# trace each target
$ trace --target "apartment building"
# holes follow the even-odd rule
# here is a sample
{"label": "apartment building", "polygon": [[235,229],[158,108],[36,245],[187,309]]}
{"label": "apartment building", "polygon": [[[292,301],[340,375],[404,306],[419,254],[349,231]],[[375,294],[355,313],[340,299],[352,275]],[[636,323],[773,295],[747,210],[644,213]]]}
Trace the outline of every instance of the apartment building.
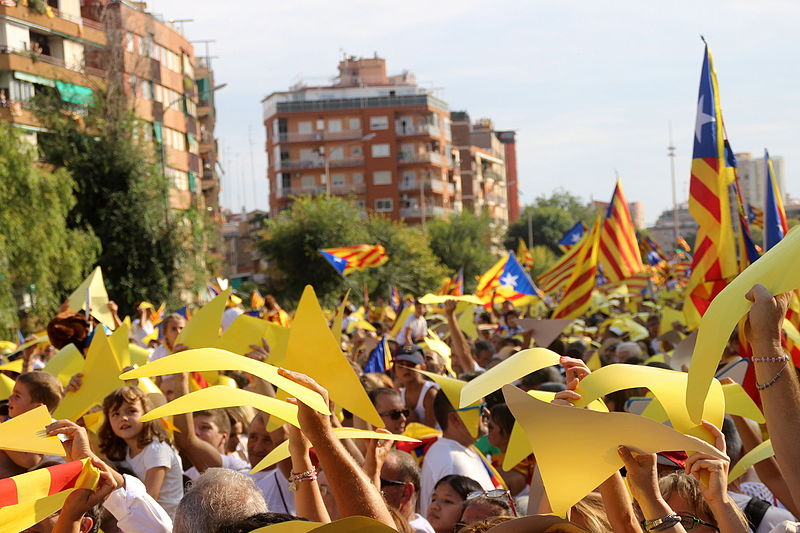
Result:
{"label": "apartment building", "polygon": [[195,76],[198,98],[197,113],[201,180],[201,188],[205,207],[213,219],[218,221],[222,221],[219,202],[220,182],[217,167],[219,159],[218,150],[218,143],[214,133],[216,122],[216,115],[214,97],[215,82],[211,62],[211,57],[196,57]]}
{"label": "apartment building", "polygon": [[253,281],[257,283],[263,283],[265,278],[263,273],[267,266],[263,257],[257,249],[259,234],[264,228],[265,220],[269,217],[265,211],[255,210],[250,212],[234,213],[227,211],[223,212],[224,222],[222,231],[224,242],[224,268],[223,275],[230,280],[233,287],[238,288],[242,281]]}
{"label": "apartment building", "polygon": [[413,74],[407,71],[391,76],[387,75],[385,60],[377,56],[370,58],[343,57],[338,66],[338,75],[330,85],[314,86],[299,84],[286,91],[272,93],[262,100],[264,124],[266,128],[270,211],[272,216],[289,207],[296,196],[326,194],[351,198],[359,208],[413,224],[424,224],[427,218],[442,216],[461,210],[461,198],[458,156],[451,143],[450,116],[447,104],[417,84]]}
{"label": "apartment building", "polygon": [[[4,0],[0,6],[0,120],[10,121],[28,132],[32,143],[41,129],[26,106],[31,97],[40,91],[57,90],[64,100],[78,104],[90,103],[94,91],[108,83],[122,84],[138,116],[150,125],[143,133],[158,143],[163,172],[170,185],[168,205],[175,209],[185,209],[191,206],[203,207],[207,201],[202,192],[209,189],[212,205],[218,205],[211,182],[219,183],[214,172],[205,183],[199,143],[198,107],[202,100],[206,117],[213,115],[213,100],[209,96],[212,86],[202,95],[198,94],[193,46],[178,28],[148,12],[145,2],[98,0],[49,0],[45,3]],[[206,124],[206,138],[213,138],[213,122]],[[201,80],[208,80],[208,69],[200,69]],[[206,152],[206,158],[216,161],[216,153]]]}
{"label": "apartment building", "polygon": [[[460,155],[460,173],[463,208],[477,214],[486,212],[494,223],[507,226],[509,219],[507,182],[508,163],[513,163],[511,171],[516,178],[516,161],[515,157],[507,162],[506,157],[506,147],[489,119],[483,119],[472,123],[466,111],[451,112],[453,142]],[[516,195],[516,179],[514,186]],[[512,153],[516,155],[515,148]]]}
{"label": "apartment building", "polygon": [[0,119],[12,123],[25,132],[30,142],[35,144],[37,133],[42,130],[28,107],[29,100],[36,94],[43,91],[57,91],[61,98],[71,103],[84,104],[91,100],[94,89],[104,84],[106,72],[96,60],[96,52],[106,47],[106,34],[100,21],[83,16],[80,0],[50,0],[45,4],[23,3],[10,0],[5,0],[0,5]]}

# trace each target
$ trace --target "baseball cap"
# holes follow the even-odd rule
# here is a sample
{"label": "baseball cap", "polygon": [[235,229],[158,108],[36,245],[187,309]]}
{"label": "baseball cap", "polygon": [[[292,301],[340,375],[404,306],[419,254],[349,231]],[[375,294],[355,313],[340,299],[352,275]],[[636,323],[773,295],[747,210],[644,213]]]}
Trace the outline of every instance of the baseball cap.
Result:
{"label": "baseball cap", "polygon": [[401,346],[400,346],[393,361],[405,361],[417,365],[421,365],[425,362],[423,349],[414,344],[406,344]]}

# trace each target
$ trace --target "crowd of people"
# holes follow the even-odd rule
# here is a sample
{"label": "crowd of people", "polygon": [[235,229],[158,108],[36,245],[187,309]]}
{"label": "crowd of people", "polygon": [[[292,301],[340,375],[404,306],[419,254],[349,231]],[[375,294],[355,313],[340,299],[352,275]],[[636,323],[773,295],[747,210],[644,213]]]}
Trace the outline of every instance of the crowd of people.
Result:
{"label": "crowd of people", "polygon": [[[627,447],[622,435],[618,452],[624,466],[571,508],[565,521],[546,516],[550,510],[533,453],[509,469],[502,468],[516,420],[500,391],[488,395],[475,407],[459,408],[441,385],[420,370],[466,382],[531,347],[545,347],[559,356],[559,364],[529,374],[512,383],[523,390],[554,392],[553,402],[571,408],[580,398],[580,382],[596,368],[612,364],[647,365],[670,369],[665,358],[687,331],[679,321],[667,326],[678,335],[664,335],[664,300],[609,296],[544,346],[527,319],[547,311],[510,305],[466,308],[453,298],[430,308],[409,295],[397,310],[380,297],[357,308],[343,301],[339,344],[383,423],[381,429],[334,405],[327,416],[296,400],[299,427],[271,423],[270,415],[247,406],[196,411],[143,422],[144,414],[197,388],[198,378],[189,373],[159,376],[154,391],[133,380],[109,394],[78,420],[56,419],[43,430],[62,439],[65,457],[0,449],[0,478],[8,478],[63,462],[89,459],[101,473],[97,487],[70,492],[60,511],[29,527],[30,532],[244,532],[291,520],[325,523],[361,515],[400,532],[433,533],[501,531],[675,532],[704,531],[769,533],[800,531],[800,385],[794,368],[783,347],[782,326],[790,295],[772,295],[758,284],[746,296],[753,303],[740,335],[732,335],[719,367],[738,357],[746,342],[766,425],[728,414],[721,428],[703,422],[721,456],[673,450],[650,455]],[[42,405],[53,414],[65,394],[79,390],[87,376],[77,373],[62,381],[47,371],[49,360],[71,344],[85,355],[94,335],[111,333],[88,313],[61,311],[47,325],[48,342],[31,344],[9,357],[22,365],[0,371],[15,382],[1,413],[10,420]],[[167,314],[156,325],[151,306],[142,304],[130,326],[130,343],[148,351],[149,362],[186,350],[177,340],[187,321],[181,314]],[[728,480],[729,468],[768,437],[775,455],[757,463],[736,480]],[[233,386],[281,399],[271,383],[246,372],[224,371]],[[415,443],[380,439],[338,439],[335,429],[347,426],[415,437]],[[253,313],[281,327],[291,327],[292,317],[269,295],[263,308]],[[603,398],[610,411],[630,410],[631,398],[646,395],[642,389],[625,389]],[[328,391],[307,375],[281,368],[279,374],[330,401]],[[251,474],[251,470],[283,443],[290,455],[268,469]],[[244,312],[239,299],[231,300],[220,324],[224,331]],[[241,355],[269,363],[274,354],[267,340]],[[384,354],[391,364],[374,371],[375,357]],[[438,337],[447,348],[436,350],[429,336]],[[108,304],[116,325],[121,325],[114,302]]]}

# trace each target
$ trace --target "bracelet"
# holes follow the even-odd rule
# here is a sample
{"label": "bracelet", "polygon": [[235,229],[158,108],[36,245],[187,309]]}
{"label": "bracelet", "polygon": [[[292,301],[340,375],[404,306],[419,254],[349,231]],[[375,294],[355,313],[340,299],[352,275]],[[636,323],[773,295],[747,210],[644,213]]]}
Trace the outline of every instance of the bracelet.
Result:
{"label": "bracelet", "polygon": [[788,358],[787,358],[780,370],[768,381],[763,384],[755,383],[757,390],[762,391],[768,388],[776,383],[786,369],[788,365]]}
{"label": "bracelet", "polygon": [[751,358],[753,362],[768,362],[772,363],[777,362],[788,362],[789,358],[786,354],[778,357],[753,357]]}
{"label": "bracelet", "polygon": [[673,527],[681,521],[680,515],[673,513],[663,517],[651,520],[643,520],[641,523],[642,527],[647,531],[661,531]]}
{"label": "bracelet", "polygon": [[308,471],[300,473],[296,473],[292,472],[288,478],[289,484],[289,490],[295,492],[298,490],[297,483],[301,481],[313,481],[317,479],[317,470],[313,465],[312,468]]}

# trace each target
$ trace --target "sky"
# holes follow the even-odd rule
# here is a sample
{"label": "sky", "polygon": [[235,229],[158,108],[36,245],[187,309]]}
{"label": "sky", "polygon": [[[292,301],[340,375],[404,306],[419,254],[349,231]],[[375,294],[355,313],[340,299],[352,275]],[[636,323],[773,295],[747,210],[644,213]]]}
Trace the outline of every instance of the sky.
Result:
{"label": "sky", "polygon": [[[421,86],[430,87],[455,110],[466,110],[472,119],[491,118],[498,130],[517,130],[517,157],[522,204],[560,187],[586,199],[609,201],[618,172],[629,201],[642,201],[648,224],[672,204],[668,147],[670,123],[676,148],[675,171],[679,203],[687,200],[698,86],[703,53],[702,35],[707,39],[715,60],[725,124],[734,151],[761,154],[766,146],[773,156],[783,156],[786,187],[792,197],[800,196],[800,184],[793,167],[800,158],[800,108],[795,100],[800,93],[800,33],[796,30],[800,4],[791,0],[758,0],[644,2],[640,1],[544,1],[406,0],[399,2],[357,0],[286,2],[273,1],[151,0],[148,9],[169,19],[194,19],[183,26],[189,40],[215,39],[210,48],[217,84],[228,83],[216,93],[217,135],[224,167],[222,205],[235,210],[267,208],[265,137],[261,109],[261,98],[274,91],[285,90],[300,78],[320,84],[334,77],[342,54],[385,57],[389,74],[411,69]],[[196,44],[196,55],[205,55],[204,45]]]}

